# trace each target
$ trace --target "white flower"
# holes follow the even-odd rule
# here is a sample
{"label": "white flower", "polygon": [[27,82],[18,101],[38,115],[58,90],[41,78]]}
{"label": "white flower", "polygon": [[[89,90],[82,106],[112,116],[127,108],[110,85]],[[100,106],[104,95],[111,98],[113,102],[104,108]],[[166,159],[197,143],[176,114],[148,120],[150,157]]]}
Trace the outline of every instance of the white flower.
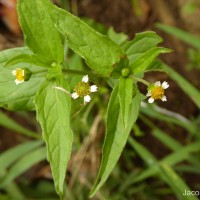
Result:
{"label": "white flower", "polygon": [[77,84],[74,89],[74,93],[71,94],[71,97],[74,99],[78,99],[76,98],[83,97],[84,99],[84,105],[92,100],[91,99],[91,98],[89,94],[92,92],[96,92],[98,88],[96,85],[92,85],[90,86],[88,82],[89,80],[89,79],[88,75],[84,75],[86,76],[83,76],[82,81]]}
{"label": "white flower", "polygon": [[75,92],[73,93],[72,93],[71,97],[74,99],[76,99],[80,96]]}
{"label": "white flower", "polygon": [[15,78],[15,82],[17,85],[25,81],[25,74],[24,69],[18,68],[14,69],[16,70],[12,70],[13,77],[14,75],[16,79]]}
{"label": "white flower", "polygon": [[98,88],[96,85],[92,85],[91,87],[90,85],[90,92],[96,92]]}
{"label": "white flower", "polygon": [[166,90],[169,86],[169,85],[165,80],[161,85],[161,82],[159,81],[155,82],[157,83],[151,84],[150,85],[148,88],[148,92],[146,96],[150,96],[150,98],[148,100],[149,103],[153,103],[155,101],[153,100],[160,99],[163,101],[167,101],[167,99],[165,95],[164,96],[165,92],[165,88]]}
{"label": "white flower", "polygon": [[85,75],[84,77],[83,75],[82,82],[87,83],[88,83],[89,79],[88,75]]}
{"label": "white flower", "polygon": [[90,102],[91,101],[91,97],[89,95],[85,95],[87,96],[84,96],[84,103]]}

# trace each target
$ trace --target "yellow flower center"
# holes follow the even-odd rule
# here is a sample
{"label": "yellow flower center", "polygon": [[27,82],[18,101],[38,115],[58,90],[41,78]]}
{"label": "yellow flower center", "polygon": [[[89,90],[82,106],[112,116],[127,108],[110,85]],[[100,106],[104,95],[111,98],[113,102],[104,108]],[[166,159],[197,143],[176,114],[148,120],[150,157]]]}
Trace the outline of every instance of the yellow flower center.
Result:
{"label": "yellow flower center", "polygon": [[88,83],[82,82],[80,82],[75,86],[74,91],[80,96],[78,97],[83,97],[90,94],[90,85]]}
{"label": "yellow flower center", "polygon": [[16,69],[16,79],[20,81],[23,81],[24,79],[24,73],[22,69],[18,69],[17,71]]}
{"label": "yellow flower center", "polygon": [[160,86],[155,86],[151,91],[151,97],[154,99],[161,99],[163,97],[164,93],[164,89]]}

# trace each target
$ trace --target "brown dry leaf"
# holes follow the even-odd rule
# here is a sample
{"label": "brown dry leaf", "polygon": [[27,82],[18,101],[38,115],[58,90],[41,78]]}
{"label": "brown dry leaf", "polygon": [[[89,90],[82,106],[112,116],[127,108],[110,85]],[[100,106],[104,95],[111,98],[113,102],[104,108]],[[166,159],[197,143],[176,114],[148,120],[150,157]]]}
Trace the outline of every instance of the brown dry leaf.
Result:
{"label": "brown dry leaf", "polygon": [[21,29],[19,25],[17,11],[16,7],[17,5],[17,0],[0,0],[1,7],[0,5],[0,7],[1,19],[6,26],[8,27],[11,32],[18,36],[19,35],[21,34]]}

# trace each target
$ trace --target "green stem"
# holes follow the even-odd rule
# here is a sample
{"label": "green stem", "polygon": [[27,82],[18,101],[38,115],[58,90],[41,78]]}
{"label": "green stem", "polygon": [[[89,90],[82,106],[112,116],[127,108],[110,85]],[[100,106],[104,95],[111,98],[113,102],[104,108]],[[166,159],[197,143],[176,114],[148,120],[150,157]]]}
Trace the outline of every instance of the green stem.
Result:
{"label": "green stem", "polygon": [[150,83],[143,79],[136,77],[132,76],[133,79],[146,85],[147,86],[151,85],[150,84]]}
{"label": "green stem", "polygon": [[79,70],[63,69],[61,70],[64,72],[70,74],[78,74],[83,75],[90,74],[94,74],[91,72],[87,71],[87,72]]}
{"label": "green stem", "polygon": [[46,70],[41,70],[39,71],[34,71],[33,74],[35,74],[44,73],[48,71]]}
{"label": "green stem", "polygon": [[[79,70],[64,69],[62,69],[63,72],[67,74],[78,74],[83,75],[90,74],[94,74],[92,72],[88,71],[87,72]],[[32,74],[42,73],[49,72],[46,70],[42,70],[40,71],[36,71]]]}

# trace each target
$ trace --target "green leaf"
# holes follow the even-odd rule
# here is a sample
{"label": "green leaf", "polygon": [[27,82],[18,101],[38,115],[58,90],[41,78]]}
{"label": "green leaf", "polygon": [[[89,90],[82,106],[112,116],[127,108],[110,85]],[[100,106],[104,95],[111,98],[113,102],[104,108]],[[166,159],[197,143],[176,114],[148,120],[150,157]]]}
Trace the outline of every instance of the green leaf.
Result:
{"label": "green leaf", "polygon": [[154,59],[146,69],[145,72],[158,71],[164,72],[163,71],[165,70],[162,69],[162,65],[158,59],[155,59],[155,61]]}
{"label": "green leaf", "polygon": [[197,135],[198,130],[199,130],[198,126],[197,126],[189,120],[185,118],[179,114],[176,113],[172,111],[168,110],[165,109],[155,105],[148,104],[143,103],[143,105],[140,110],[143,113],[149,117],[162,121],[171,125],[172,124],[178,125],[178,126],[182,127],[192,134]]}
{"label": "green leaf", "polygon": [[45,154],[46,148],[44,147],[42,147],[38,149],[31,152],[24,156],[15,163],[8,171],[6,175],[0,182],[0,188],[7,186],[10,182],[11,182],[17,177],[26,171],[34,165],[43,160],[46,159],[46,152]]}
{"label": "green leaf", "polygon": [[90,27],[85,23],[78,18],[74,16],[68,12],[50,4],[47,0],[44,0],[46,6],[48,6],[50,14],[56,25],[58,29],[67,39],[67,43],[70,48],[75,52],[85,59],[88,66],[92,69],[98,74],[102,76],[109,77],[112,72],[115,65],[122,59],[127,59],[124,53],[120,47],[110,39],[106,36],[99,33]]}
{"label": "green leaf", "polygon": [[143,170],[142,172],[137,175],[134,174],[133,178],[129,179],[128,179],[123,183],[122,190],[123,190],[132,184],[133,184],[139,181],[143,180],[156,174],[158,170],[158,167],[156,157],[141,144],[134,139],[135,138],[129,137],[128,140],[128,142],[130,145],[142,159],[149,167],[147,170]]}
{"label": "green leaf", "polygon": [[171,167],[165,164],[161,164],[160,166],[161,172],[160,171],[161,176],[168,184],[176,194],[179,200],[198,200],[198,198],[192,195],[182,195],[186,192],[184,191],[188,191],[191,192],[191,190],[183,180]]}
{"label": "green leaf", "polygon": [[[5,190],[7,194],[9,194],[10,199],[21,200],[26,200],[26,198],[22,192],[21,192],[19,187],[16,183],[12,182],[3,189]],[[2,200],[1,197],[0,198]]]}
{"label": "green leaf", "polygon": [[72,132],[70,126],[70,115],[71,101],[71,97],[67,95],[63,92],[54,88],[55,86],[64,88],[68,91],[68,87],[66,81],[61,78],[53,81],[46,81],[41,87],[39,91],[36,96],[36,104],[37,118],[40,123],[42,127],[43,136],[47,147],[48,159],[50,163],[54,181],[56,190],[58,194],[62,197],[63,193],[63,185],[68,161],[70,157],[73,138]]}
{"label": "green leaf", "polygon": [[7,67],[20,63],[28,63],[43,67],[47,67],[49,66],[39,60],[36,55],[32,54],[21,54],[13,58],[8,60],[6,63],[5,67]]}
{"label": "green leaf", "polygon": [[139,155],[148,166],[151,166],[157,163],[156,157],[147,150],[149,149],[147,149],[142,145],[134,139],[130,137],[129,137],[128,141],[129,143]]}
{"label": "green leaf", "polygon": [[36,148],[40,146],[44,142],[40,141],[33,141],[29,142],[23,143],[14,147],[9,149],[6,151],[2,153],[1,152],[0,159],[0,171],[2,171],[9,167],[9,166],[15,162],[30,151],[32,151]]}
{"label": "green leaf", "polygon": [[150,31],[146,31],[148,32],[144,32],[136,34],[133,40],[129,41],[126,42],[121,45],[122,48],[126,53],[128,57],[130,64],[145,52],[152,48],[157,46],[158,44],[162,42],[162,38],[155,33],[156,32]]}
{"label": "green leaf", "polygon": [[[174,151],[178,151],[182,146],[182,144],[180,143],[172,137],[165,133],[161,130],[157,128],[155,128],[154,130],[153,128],[152,135],[161,141],[165,146]],[[191,163],[192,164],[197,165],[195,166],[200,167],[200,162],[199,158],[198,160],[194,154],[194,156],[192,155],[193,156],[190,155],[187,159],[187,161]],[[186,168],[191,168],[187,166]]]}
{"label": "green leaf", "polygon": [[18,9],[19,21],[21,25],[25,38],[26,43],[31,50],[36,54],[41,61],[47,64],[50,64],[54,62],[61,63],[63,60],[64,52],[59,33],[55,27],[47,10],[45,6],[45,4],[43,0],[19,0],[18,3]]}
{"label": "green leaf", "polygon": [[189,82],[179,74],[173,69],[167,65],[163,63],[162,62],[162,67],[165,72],[168,73],[171,78],[175,81],[176,81],[179,86],[193,101],[198,107],[199,109],[200,107],[200,91],[196,88]]}
{"label": "green leaf", "polygon": [[26,47],[20,47],[16,48],[13,48],[1,51],[0,54],[0,63],[2,64],[8,61],[9,60],[13,59],[13,58],[22,54],[31,54],[32,52]]}
{"label": "green leaf", "polygon": [[124,43],[128,38],[128,36],[127,35],[123,33],[119,33],[115,32],[115,31],[112,26],[110,29],[109,27],[108,33],[107,33],[110,39],[114,41],[115,43],[119,45]]}
{"label": "green leaf", "polygon": [[178,150],[162,159],[163,160],[159,162],[166,163],[171,166],[176,164],[177,163],[178,163],[186,159],[188,159],[190,153],[191,154],[193,152],[198,152],[200,149],[200,141],[196,141],[198,142],[195,142],[186,146],[179,148]]}
{"label": "green leaf", "polygon": [[200,49],[200,37],[194,35],[183,30],[179,29],[175,27],[170,26],[159,23],[156,24],[157,27],[165,32],[175,36],[181,40],[189,44],[198,49]]}
{"label": "green leaf", "polygon": [[[189,154],[191,154],[193,152],[198,152],[200,147],[198,142],[193,143],[187,146],[179,148],[177,151],[167,156],[158,162],[152,153],[142,145],[132,138],[129,137],[129,140],[128,140],[130,144],[142,159],[144,162],[148,164],[149,168],[145,170],[144,170],[136,176],[135,175],[132,179],[125,182],[123,188],[125,188],[139,181],[143,181],[143,180],[148,178],[152,176],[158,175],[163,178],[163,174],[160,168],[161,165],[166,165],[173,166],[180,162],[184,161],[185,159],[189,160]],[[168,183],[168,182],[165,178],[164,181]]]}
{"label": "green leaf", "polygon": [[183,160],[188,160],[190,154],[194,152],[198,152],[200,148],[200,142],[195,142],[187,146],[179,148],[180,149],[170,154],[158,162],[154,156],[142,145],[133,139],[132,139],[131,143],[129,139],[129,141],[131,145],[142,159],[150,166],[148,169],[144,170],[130,182],[128,183],[130,184],[138,182],[155,175],[158,174],[159,170],[159,165],[162,164],[166,164],[170,166],[173,166],[180,162],[185,161]]}
{"label": "green leaf", "polygon": [[166,48],[158,47],[154,47],[150,49],[144,53],[133,62],[132,63],[130,66],[134,74],[139,74],[145,71],[146,69],[157,56],[162,53],[168,53],[172,51],[172,50]]}
{"label": "green leaf", "polygon": [[[141,99],[140,93],[138,91],[133,98],[132,102],[132,106],[129,113],[129,120],[126,128],[124,128],[123,123],[120,112],[120,105],[118,96],[119,94],[119,85],[116,85],[111,95],[110,100],[108,105],[107,118],[107,124],[106,122],[107,128],[104,143],[102,155],[102,159],[100,168],[99,173],[96,179],[96,181],[90,193],[90,196],[93,196],[99,189],[107,179],[119,158],[126,143],[128,136],[133,125],[137,119],[139,111]],[[136,90],[136,85],[135,88]]]}
{"label": "green leaf", "polygon": [[18,123],[13,120],[13,119],[9,117],[5,114],[2,112],[0,112],[0,125],[9,129],[25,135],[31,137],[39,139],[42,137],[39,134],[32,131],[24,127]]}
{"label": "green leaf", "polygon": [[119,98],[120,108],[121,116],[123,123],[123,124],[126,129],[129,119],[129,115],[131,107],[133,92],[133,79],[131,78],[120,78],[119,85]]}
{"label": "green leaf", "polygon": [[178,150],[182,146],[177,140],[170,136],[168,134],[157,128],[152,130],[152,135],[158,139],[166,146],[170,149],[174,151]]}

